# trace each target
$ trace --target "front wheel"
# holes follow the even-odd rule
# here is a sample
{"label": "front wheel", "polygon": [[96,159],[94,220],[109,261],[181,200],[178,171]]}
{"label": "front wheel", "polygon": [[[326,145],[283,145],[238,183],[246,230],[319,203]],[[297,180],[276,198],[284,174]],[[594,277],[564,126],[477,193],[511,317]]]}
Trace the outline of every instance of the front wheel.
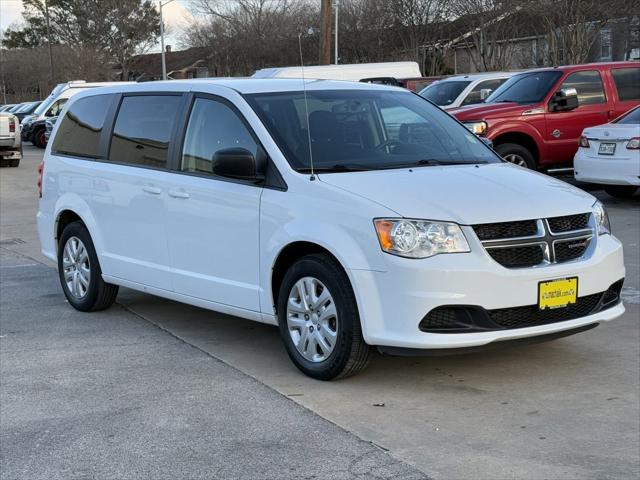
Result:
{"label": "front wheel", "polygon": [[78,221],[71,223],[65,227],[59,240],[58,255],[58,272],[63,291],[68,301],[75,309],[86,312],[106,309],[114,303],[118,292],[118,286],[104,282],[101,270],[93,243],[89,233],[84,224]]}
{"label": "front wheel", "polygon": [[34,133],[33,139],[33,143],[36,147],[44,149],[45,148],[47,143],[45,135],[45,129],[41,128]]}
{"label": "front wheel", "polygon": [[610,195],[616,198],[629,198],[633,196],[638,188],[638,187],[634,186],[622,185],[609,185],[603,189]]}
{"label": "front wheel", "polygon": [[494,149],[506,161],[525,168],[536,169],[536,163],[534,158],[530,151],[525,147],[521,145],[513,143],[504,143],[496,146]]}
{"label": "front wheel", "polygon": [[289,356],[298,369],[310,377],[322,380],[330,380],[349,376],[363,369],[368,364],[371,348],[364,342],[356,301],[348,277],[338,262],[332,257],[326,254],[314,254],[303,257],[291,266],[284,278],[279,292],[278,305],[278,316],[280,333]]}

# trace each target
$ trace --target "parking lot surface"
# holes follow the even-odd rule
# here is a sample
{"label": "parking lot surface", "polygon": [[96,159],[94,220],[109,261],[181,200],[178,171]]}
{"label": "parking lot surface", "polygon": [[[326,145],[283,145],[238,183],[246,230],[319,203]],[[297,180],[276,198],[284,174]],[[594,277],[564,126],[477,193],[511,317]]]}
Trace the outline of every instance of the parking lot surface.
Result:
{"label": "parking lot surface", "polygon": [[624,242],[627,277],[623,294],[627,310],[622,318],[585,333],[548,343],[458,356],[408,359],[376,356],[368,369],[357,376],[332,383],[314,381],[301,375],[287,358],[275,328],[122,289],[115,308],[93,315],[74,311],[65,303],[50,262],[41,257],[35,229],[35,170],[43,151],[27,147],[25,160],[19,168],[0,170],[1,269],[0,338],[2,478],[69,477],[238,478],[422,478],[581,478],[637,478],[640,473],[640,197],[619,201],[596,189],[591,191],[608,206],[614,234]]}

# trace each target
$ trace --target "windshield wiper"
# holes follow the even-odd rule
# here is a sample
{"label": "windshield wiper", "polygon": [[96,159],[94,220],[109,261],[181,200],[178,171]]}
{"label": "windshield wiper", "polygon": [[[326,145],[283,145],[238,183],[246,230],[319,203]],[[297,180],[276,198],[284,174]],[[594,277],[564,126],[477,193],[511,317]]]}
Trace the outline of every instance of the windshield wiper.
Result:
{"label": "windshield wiper", "polygon": [[[376,168],[362,165],[352,164],[337,164],[330,166],[317,166],[313,168],[313,171],[317,173],[344,172],[352,172],[365,171],[376,170]],[[309,167],[302,167],[295,170],[300,173],[311,173],[312,169]]]}
{"label": "windshield wiper", "polygon": [[413,162],[402,163],[394,164],[387,164],[380,168],[388,169],[401,168],[406,168],[428,166],[439,166],[460,165],[481,164],[485,164],[489,162],[482,160],[475,160],[469,161],[465,160],[457,161],[449,160],[427,159],[423,159]]}

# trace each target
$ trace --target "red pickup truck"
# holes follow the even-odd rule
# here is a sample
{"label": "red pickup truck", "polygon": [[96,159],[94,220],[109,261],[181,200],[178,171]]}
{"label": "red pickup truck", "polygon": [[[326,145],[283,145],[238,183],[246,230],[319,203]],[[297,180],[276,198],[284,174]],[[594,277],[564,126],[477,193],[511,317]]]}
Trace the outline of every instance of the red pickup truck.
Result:
{"label": "red pickup truck", "polygon": [[636,61],[598,63],[530,70],[513,76],[492,93],[485,103],[450,110],[448,111],[475,133],[492,141],[495,149],[508,161],[534,169],[541,169],[571,165],[578,146],[578,140],[584,128],[607,123],[640,103],[640,62]]}

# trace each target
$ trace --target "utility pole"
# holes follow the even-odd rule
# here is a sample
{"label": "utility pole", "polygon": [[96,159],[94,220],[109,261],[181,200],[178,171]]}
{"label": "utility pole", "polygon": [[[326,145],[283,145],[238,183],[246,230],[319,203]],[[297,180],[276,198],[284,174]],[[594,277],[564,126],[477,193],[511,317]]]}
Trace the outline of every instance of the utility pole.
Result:
{"label": "utility pole", "polygon": [[54,66],[52,53],[52,49],[50,29],[50,22],[48,6],[48,2],[49,1],[45,0],[45,14],[46,20],[47,38],[49,54],[50,71],[51,81],[52,86],[54,82]]}
{"label": "utility pole", "polygon": [[162,75],[162,80],[167,80],[166,63],[164,36],[163,10],[163,7],[175,0],[170,0],[163,2],[160,0],[158,2],[159,6],[160,26],[161,48]]}
{"label": "utility pole", "polygon": [[332,5],[332,0],[321,0],[321,11],[320,34],[320,41],[319,64],[322,65],[329,65],[331,62],[331,27]]}
{"label": "utility pole", "polygon": [[334,44],[334,63],[337,65],[339,62],[338,47],[338,33],[339,25],[338,21],[340,2],[339,0],[336,0],[334,5],[335,9],[335,20],[334,33],[335,37]]}

